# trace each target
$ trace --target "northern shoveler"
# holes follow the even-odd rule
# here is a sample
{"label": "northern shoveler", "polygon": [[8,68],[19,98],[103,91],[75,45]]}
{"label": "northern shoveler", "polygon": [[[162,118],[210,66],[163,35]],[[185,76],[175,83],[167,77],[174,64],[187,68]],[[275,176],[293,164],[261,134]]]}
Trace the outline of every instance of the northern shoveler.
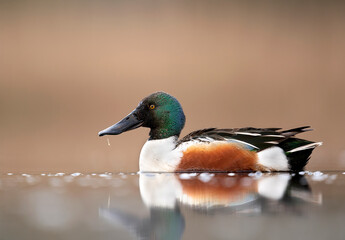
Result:
{"label": "northern shoveler", "polygon": [[196,171],[297,171],[303,169],[307,163],[314,148],[321,145],[321,142],[314,142],[293,137],[297,134],[311,129],[307,126],[286,130],[280,128],[252,128],[254,127],[226,129],[209,128],[195,131],[179,140],[179,135],[185,124],[185,115],[179,102],[172,96],[163,92],[156,92],[143,99],[135,110],[119,122],[99,132],[99,136],[110,135],[117,135],[141,126],[150,128],[149,138],[142,148],[140,155],[140,171],[147,172],[173,172]]}

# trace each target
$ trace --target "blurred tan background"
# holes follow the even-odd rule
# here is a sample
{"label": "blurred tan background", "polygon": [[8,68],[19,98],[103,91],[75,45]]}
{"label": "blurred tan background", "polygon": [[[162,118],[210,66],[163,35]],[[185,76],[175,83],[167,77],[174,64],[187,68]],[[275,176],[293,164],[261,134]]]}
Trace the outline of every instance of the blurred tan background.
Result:
{"label": "blurred tan background", "polygon": [[144,96],[159,90],[166,91],[179,99],[188,118],[182,136],[195,129],[209,127],[243,127],[247,126],[291,128],[310,124],[315,130],[300,136],[315,141],[323,141],[324,145],[316,150],[308,166],[308,170],[324,170],[345,169],[345,146],[344,142],[345,104],[345,10],[343,2],[321,1],[265,1],[261,2],[243,1],[0,1],[0,172],[13,172],[138,171],[138,158],[141,148],[148,136],[148,129],[140,129],[117,136],[110,136],[108,146],[107,137],[99,138],[97,132],[121,119],[133,109]]}

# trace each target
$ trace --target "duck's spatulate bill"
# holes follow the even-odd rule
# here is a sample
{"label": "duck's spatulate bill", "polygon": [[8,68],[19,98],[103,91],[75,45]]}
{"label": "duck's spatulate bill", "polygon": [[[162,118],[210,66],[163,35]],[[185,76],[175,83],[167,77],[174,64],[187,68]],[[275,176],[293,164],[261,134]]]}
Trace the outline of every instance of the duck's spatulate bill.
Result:
{"label": "duck's spatulate bill", "polygon": [[99,136],[110,135],[117,135],[123,133],[123,132],[135,129],[143,125],[143,121],[139,119],[136,113],[136,110],[135,110],[132,112],[120,121],[117,123],[103,130],[98,133]]}

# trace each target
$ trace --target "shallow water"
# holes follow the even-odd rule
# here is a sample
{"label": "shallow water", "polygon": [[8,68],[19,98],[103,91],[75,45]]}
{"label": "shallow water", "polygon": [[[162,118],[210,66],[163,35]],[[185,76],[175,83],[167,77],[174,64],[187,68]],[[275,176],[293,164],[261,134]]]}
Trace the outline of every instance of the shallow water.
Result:
{"label": "shallow water", "polygon": [[70,173],[14,174],[10,173],[2,174],[0,178],[0,233],[0,239],[279,239],[344,239],[345,233],[344,225],[345,215],[345,172],[310,172],[269,174],[258,172],[249,174],[230,174],[193,173],[189,174],[117,173]]}

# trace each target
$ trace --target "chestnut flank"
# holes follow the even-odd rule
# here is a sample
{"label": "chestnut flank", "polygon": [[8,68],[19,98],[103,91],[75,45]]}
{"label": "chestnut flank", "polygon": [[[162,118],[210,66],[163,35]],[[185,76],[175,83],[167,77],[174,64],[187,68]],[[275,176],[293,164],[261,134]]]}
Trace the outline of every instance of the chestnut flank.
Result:
{"label": "chestnut flank", "polygon": [[242,148],[235,144],[229,143],[212,143],[208,144],[200,144],[191,146],[184,151],[181,161],[177,167],[176,171],[243,171],[256,171],[261,169],[257,165],[257,156],[256,152],[250,151]]}

